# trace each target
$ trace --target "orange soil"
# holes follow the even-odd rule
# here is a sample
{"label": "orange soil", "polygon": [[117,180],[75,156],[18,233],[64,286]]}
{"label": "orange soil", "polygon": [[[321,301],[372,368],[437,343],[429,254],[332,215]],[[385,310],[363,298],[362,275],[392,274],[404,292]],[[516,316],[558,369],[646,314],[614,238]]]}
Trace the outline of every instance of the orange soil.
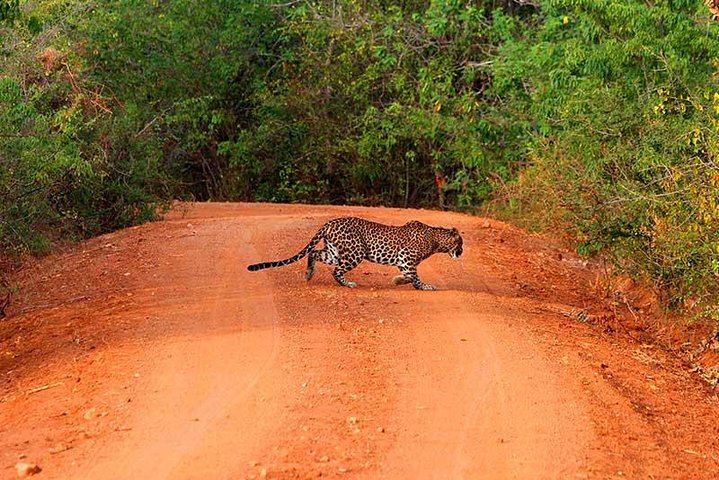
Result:
{"label": "orange soil", "polygon": [[[713,393],[673,357],[609,327],[619,321],[595,293],[597,272],[563,249],[500,222],[445,212],[375,208],[244,204],[182,204],[165,220],[100,237],[30,264],[9,280],[21,287],[0,327],[0,478],[15,478],[16,462],[38,463],[43,469],[37,478],[126,479],[358,478],[365,479],[500,479],[583,478],[716,479],[719,471],[719,402]],[[327,266],[319,264],[313,281],[303,282],[304,263],[250,274],[246,264],[288,257],[300,249],[325,220],[349,214],[394,225],[417,219],[429,224],[458,227],[465,238],[465,254],[458,262],[439,254],[420,265],[420,276],[439,291],[423,292],[390,283],[396,269],[365,263],[347,275],[360,285],[355,290],[336,286]]]}

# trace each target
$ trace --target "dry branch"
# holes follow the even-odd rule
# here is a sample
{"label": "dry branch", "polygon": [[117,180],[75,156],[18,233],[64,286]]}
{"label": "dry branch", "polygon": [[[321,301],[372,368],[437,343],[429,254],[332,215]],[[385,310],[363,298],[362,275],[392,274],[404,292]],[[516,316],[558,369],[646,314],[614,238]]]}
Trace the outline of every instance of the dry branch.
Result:
{"label": "dry branch", "polygon": [[45,385],[31,389],[26,392],[26,395],[28,395],[59,386],[64,385],[64,382],[55,382],[57,383],[49,384]]}

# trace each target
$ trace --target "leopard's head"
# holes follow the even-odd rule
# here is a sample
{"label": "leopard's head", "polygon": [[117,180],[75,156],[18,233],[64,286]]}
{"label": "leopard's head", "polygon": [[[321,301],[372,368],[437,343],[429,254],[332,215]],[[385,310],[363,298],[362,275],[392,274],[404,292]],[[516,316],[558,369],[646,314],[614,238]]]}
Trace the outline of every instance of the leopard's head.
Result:
{"label": "leopard's head", "polygon": [[443,228],[438,240],[439,246],[439,251],[448,253],[453,258],[459,258],[463,253],[463,240],[459,232],[455,227],[450,229],[444,229]]}

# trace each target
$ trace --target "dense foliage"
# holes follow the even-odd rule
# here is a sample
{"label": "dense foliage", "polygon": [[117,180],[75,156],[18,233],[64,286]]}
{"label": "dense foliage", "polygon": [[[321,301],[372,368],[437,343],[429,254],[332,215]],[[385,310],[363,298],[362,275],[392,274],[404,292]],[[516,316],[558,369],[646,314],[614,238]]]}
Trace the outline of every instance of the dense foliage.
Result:
{"label": "dense foliage", "polygon": [[51,239],[92,235],[149,219],[173,198],[350,203],[464,209],[492,209],[532,228],[561,230],[582,254],[610,254],[620,265],[663,286],[674,302],[693,300],[710,306],[719,303],[716,281],[719,271],[719,172],[716,161],[719,106],[719,29],[700,0],[542,0],[309,0],[207,1],[113,0],[0,1],[0,247],[5,251],[41,251]]}
{"label": "dense foliage", "polygon": [[[715,156],[719,147],[717,124],[719,109],[719,85],[716,78],[719,47],[716,25],[710,21],[700,2],[684,1],[656,2],[652,7],[643,2],[548,1],[544,6],[545,21],[525,38],[513,38],[502,45],[502,60],[495,70],[495,86],[500,97],[513,99],[513,108],[530,112],[538,132],[528,141],[530,163],[509,192],[510,209],[531,224],[561,228],[582,253],[608,252],[628,270],[652,280],[671,296],[670,301],[694,303],[716,297],[719,272],[719,165]],[[531,79],[529,88],[516,82]]]}

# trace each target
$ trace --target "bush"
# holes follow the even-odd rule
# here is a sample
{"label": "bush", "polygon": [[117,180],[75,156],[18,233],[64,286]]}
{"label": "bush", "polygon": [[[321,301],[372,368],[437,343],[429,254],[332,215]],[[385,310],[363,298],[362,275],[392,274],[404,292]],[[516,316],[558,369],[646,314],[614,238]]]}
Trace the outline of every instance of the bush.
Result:
{"label": "bush", "polygon": [[[114,115],[115,101],[103,94],[103,87],[88,78],[86,64],[78,51],[67,47],[67,20],[84,13],[77,5],[69,6],[62,2],[46,2],[12,21],[13,28],[3,29],[2,49],[6,67],[0,81],[0,246],[3,250],[16,253],[45,250],[51,240],[89,236],[152,218],[163,201],[162,178],[142,142],[129,141],[129,131],[117,132],[118,118]],[[38,34],[45,27],[45,35]]]}
{"label": "bush", "polygon": [[716,201],[717,101],[716,59],[719,55],[719,32],[715,24],[709,24],[701,2],[662,2],[649,6],[643,2],[551,1],[543,5],[544,23],[533,35],[508,41],[502,48],[502,59],[496,65],[495,91],[518,109],[531,110],[537,130],[530,143],[530,164],[513,186],[508,211],[530,224],[560,228],[583,254],[605,253],[630,272],[655,282],[679,306],[689,297],[711,303],[717,301],[716,277],[719,260],[717,245]]}

